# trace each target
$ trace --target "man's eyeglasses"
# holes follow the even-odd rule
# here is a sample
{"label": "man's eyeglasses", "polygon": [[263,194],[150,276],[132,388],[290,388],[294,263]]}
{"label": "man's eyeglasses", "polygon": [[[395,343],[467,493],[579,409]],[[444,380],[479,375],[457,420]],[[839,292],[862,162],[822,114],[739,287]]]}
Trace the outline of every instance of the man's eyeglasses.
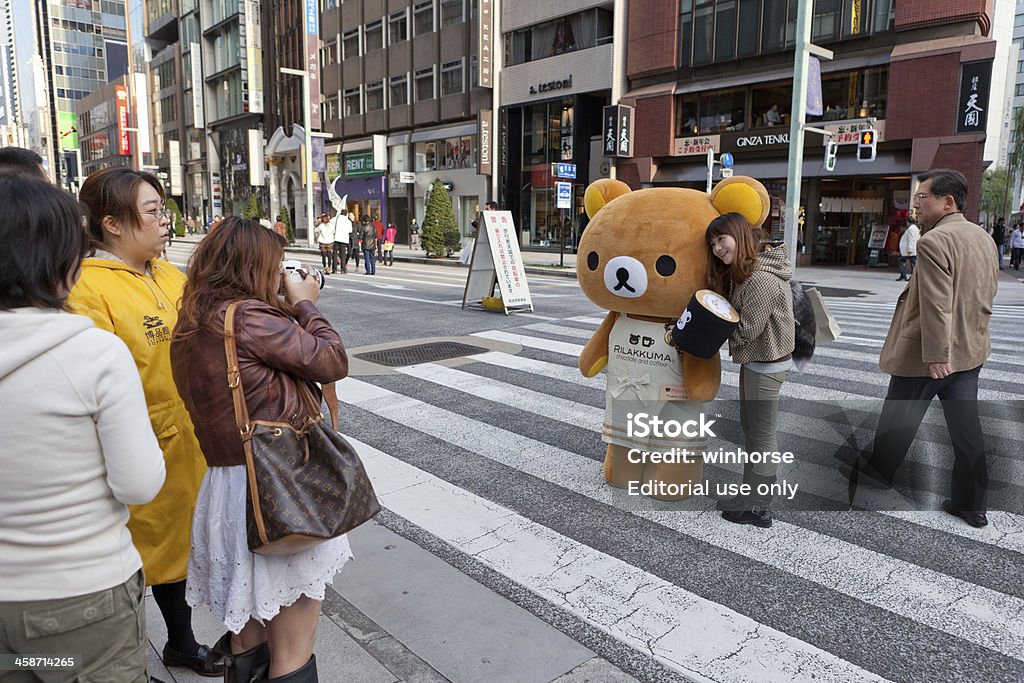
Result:
{"label": "man's eyeglasses", "polygon": [[171,214],[170,210],[165,207],[162,207],[148,211],[144,211],[140,213],[148,215],[158,220],[170,218]]}
{"label": "man's eyeglasses", "polygon": [[932,197],[940,198],[943,196],[932,193],[917,193],[913,195],[914,199],[918,201],[922,201],[927,198]]}

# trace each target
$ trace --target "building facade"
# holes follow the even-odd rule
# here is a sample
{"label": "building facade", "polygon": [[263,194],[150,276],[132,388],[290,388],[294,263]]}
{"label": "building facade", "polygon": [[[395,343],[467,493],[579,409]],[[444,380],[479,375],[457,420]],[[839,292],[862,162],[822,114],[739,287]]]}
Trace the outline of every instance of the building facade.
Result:
{"label": "building facade", "polygon": [[[331,136],[325,147],[326,174],[340,196],[348,196],[348,210],[358,217],[365,214],[396,224],[399,242],[408,241],[410,220],[423,221],[427,191],[435,180],[441,180],[449,190],[458,227],[465,238],[472,234],[471,220],[491,197],[490,166],[481,162],[481,127],[486,141],[492,122],[493,101],[491,59],[495,22],[489,0],[401,0],[385,3],[375,0],[338,3],[328,0],[321,21],[321,67],[323,131]],[[482,160],[489,160],[489,149]]]}
{"label": "building facade", "polygon": [[[799,245],[801,262],[850,264],[866,262],[872,233],[881,226],[896,226],[907,216],[916,184],[913,175],[937,166],[962,170],[971,186],[966,215],[977,220],[995,42],[987,36],[991,27],[991,5],[983,0],[964,0],[939,4],[882,0],[838,0],[815,3],[811,41],[835,51],[834,60],[820,62],[821,110],[807,116],[810,125],[828,130],[840,147],[835,171],[825,169],[825,137],[808,132],[805,140]],[[620,177],[633,186],[679,185],[704,188],[708,180],[707,152],[734,154],[736,172],[761,179],[774,199],[768,226],[777,237],[783,232],[797,3],[784,0],[708,0],[630,5],[627,71],[630,89],[622,101],[635,107],[635,157],[620,166]],[[857,133],[868,126],[878,130],[878,155],[871,164],[856,161]]]}
{"label": "building facade", "polygon": [[78,141],[77,102],[99,88],[127,74],[129,61],[128,51],[127,10],[125,0],[36,0],[35,9],[37,45],[42,62],[48,124],[57,181],[63,186],[75,190],[80,184],[83,173]]}
{"label": "building facade", "polygon": [[[615,53],[613,31],[614,3],[609,1],[579,0],[561,3],[535,1],[502,4],[503,61],[501,71],[498,164],[501,170],[501,207],[511,210],[520,231],[522,248],[544,250],[575,250],[583,224],[583,193],[590,182],[609,175],[609,161],[602,156],[602,109],[611,103]],[[571,208],[559,208],[556,194],[556,182],[571,183]],[[576,178],[558,178],[552,172],[553,164],[574,164]]]}
{"label": "building facade", "polygon": [[76,114],[78,125],[78,137],[82,158],[83,177],[105,167],[135,167],[134,158],[137,152],[133,147],[132,125],[128,78],[124,76],[111,83],[102,86],[76,103]]}

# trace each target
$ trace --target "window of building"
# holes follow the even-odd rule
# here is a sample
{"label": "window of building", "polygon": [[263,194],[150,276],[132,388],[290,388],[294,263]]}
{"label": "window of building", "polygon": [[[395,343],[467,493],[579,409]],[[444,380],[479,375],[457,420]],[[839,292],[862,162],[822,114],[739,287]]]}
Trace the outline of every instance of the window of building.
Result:
{"label": "window of building", "polygon": [[413,7],[413,20],[414,36],[422,35],[434,31],[434,0],[426,0],[421,2],[417,2]]}
{"label": "window of building", "polygon": [[739,10],[737,52],[738,56],[742,57],[757,54],[759,46],[759,32],[761,4],[760,0],[739,0]]}
{"label": "window of building", "polygon": [[359,27],[346,31],[342,36],[342,59],[353,59],[360,56],[360,44]]}
{"label": "window of building", "polygon": [[402,75],[390,78],[389,85],[389,101],[391,107],[399,106],[409,104],[409,78],[407,73]]}
{"label": "window of building", "polygon": [[442,28],[465,21],[465,0],[441,0],[440,7],[441,20],[440,22]]}
{"label": "window of building", "polygon": [[461,59],[443,63],[441,70],[441,96],[457,94],[464,92],[464,64],[463,59]]}
{"label": "window of building", "polygon": [[1017,73],[1024,73],[1024,60],[1019,60],[1018,62]]}
{"label": "window of building", "polygon": [[439,155],[443,148],[444,156],[443,164],[445,169],[456,169],[473,168],[475,164],[474,155],[474,138],[470,136],[457,137],[449,138],[443,141],[437,141]]}
{"label": "window of building", "polygon": [[384,81],[383,80],[368,84],[365,86],[366,97],[366,111],[367,113],[384,109],[385,105],[384,86]]}
{"label": "window of building", "polygon": [[751,112],[750,120],[753,128],[784,126],[788,124],[790,120],[792,96],[792,83],[786,83],[754,87],[752,91]]}
{"label": "window of building", "polygon": [[875,0],[874,23],[872,30],[876,32],[890,31],[894,29],[895,13],[895,0]]}
{"label": "window of building", "polygon": [[383,40],[383,23],[381,19],[365,24],[364,38],[365,52],[368,53],[374,50],[382,49],[384,45]]}
{"label": "window of building", "polygon": [[436,98],[435,89],[435,67],[429,67],[415,72],[414,77],[415,97],[416,101],[424,101]]}
{"label": "window of building", "polygon": [[322,65],[326,66],[337,63],[338,59],[338,42],[336,38],[333,38],[325,42],[323,49]]}
{"label": "window of building", "polygon": [[698,133],[713,133],[727,131],[743,130],[746,116],[746,93],[743,89],[701,93],[699,103],[700,117],[698,123]]}
{"label": "window of building", "polygon": [[339,0],[323,0],[323,11],[326,11],[337,8],[339,4]]}
{"label": "window of building", "polygon": [[436,165],[436,142],[420,142],[415,144],[415,169],[418,172],[431,171],[437,170]]}
{"label": "window of building", "polygon": [[352,116],[362,114],[360,86],[347,89],[343,92],[343,102],[344,116]]}
{"label": "window of building", "polygon": [[407,10],[403,9],[390,15],[389,20],[389,45],[404,41],[409,39],[408,29],[409,29],[408,15]]}
{"label": "window of building", "polygon": [[612,16],[610,11],[603,9],[591,9],[551,21],[514,31],[506,35],[505,62],[509,65],[518,64],[608,43],[612,38]]}

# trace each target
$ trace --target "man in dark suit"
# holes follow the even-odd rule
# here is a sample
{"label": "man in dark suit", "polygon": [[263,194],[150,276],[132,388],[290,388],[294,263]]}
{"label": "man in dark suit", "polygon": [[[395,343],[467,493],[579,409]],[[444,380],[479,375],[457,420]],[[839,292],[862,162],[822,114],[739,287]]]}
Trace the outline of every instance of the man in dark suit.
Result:
{"label": "man in dark suit", "polygon": [[980,367],[990,354],[989,321],[997,288],[998,266],[991,253],[992,241],[984,229],[966,220],[962,213],[967,194],[967,179],[957,171],[936,168],[918,176],[920,185],[913,202],[924,231],[917,245],[918,263],[913,277],[899,296],[891,325],[880,355],[880,368],[891,376],[875,436],[873,453],[860,473],[888,487],[906,456],[930,402],[936,396],[940,397],[954,452],[950,499],[943,502],[942,509],[976,527],[986,526],[987,465],[977,402]]}

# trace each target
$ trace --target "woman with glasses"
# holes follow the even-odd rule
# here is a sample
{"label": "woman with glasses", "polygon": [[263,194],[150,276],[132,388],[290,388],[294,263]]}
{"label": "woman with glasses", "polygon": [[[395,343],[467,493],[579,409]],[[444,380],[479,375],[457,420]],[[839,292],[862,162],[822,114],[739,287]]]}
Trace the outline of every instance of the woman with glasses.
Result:
{"label": "woman with glasses", "polygon": [[81,276],[67,299],[71,311],[90,317],[96,326],[120,336],[131,351],[143,385],[150,421],[163,453],[167,475],[165,484],[153,502],[132,508],[128,526],[142,559],[145,577],[166,624],[168,635],[162,661],[169,666],[184,666],[206,676],[222,675],[222,665],[206,663],[208,648],[197,643],[192,629],[191,610],[184,599],[192,515],[206,465],[188,413],[174,385],[171,373],[170,344],[186,279],[178,269],[159,259],[170,234],[171,223],[162,186],[153,175],[124,168],[107,168],[87,176],[79,195],[88,212],[92,256],[83,260]]}

